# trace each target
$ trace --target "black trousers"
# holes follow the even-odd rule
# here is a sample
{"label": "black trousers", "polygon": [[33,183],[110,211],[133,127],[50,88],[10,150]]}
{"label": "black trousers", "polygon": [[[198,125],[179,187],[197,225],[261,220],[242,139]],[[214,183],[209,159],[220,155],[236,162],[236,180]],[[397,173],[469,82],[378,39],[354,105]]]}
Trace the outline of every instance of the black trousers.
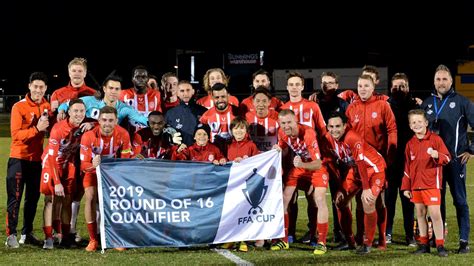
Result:
{"label": "black trousers", "polygon": [[37,204],[40,197],[41,168],[41,162],[35,162],[13,158],[9,158],[7,172],[6,184],[7,190],[7,235],[17,234],[18,218],[21,200],[24,188],[26,188],[25,195],[25,199],[23,213],[23,223],[22,234],[28,234],[32,232],[34,219],[36,214]]}
{"label": "black trousers", "polygon": [[386,234],[392,235],[393,231],[393,227],[394,219],[396,208],[396,203],[398,195],[400,195],[400,197],[403,215],[403,221],[406,239],[412,239],[414,236],[413,228],[414,220],[414,204],[408,198],[403,195],[403,191],[400,190],[403,174],[403,170],[401,173],[399,169],[403,169],[403,166],[393,166],[387,168],[386,174],[386,178],[388,182],[388,185],[385,191],[385,203],[387,210],[387,221]]}

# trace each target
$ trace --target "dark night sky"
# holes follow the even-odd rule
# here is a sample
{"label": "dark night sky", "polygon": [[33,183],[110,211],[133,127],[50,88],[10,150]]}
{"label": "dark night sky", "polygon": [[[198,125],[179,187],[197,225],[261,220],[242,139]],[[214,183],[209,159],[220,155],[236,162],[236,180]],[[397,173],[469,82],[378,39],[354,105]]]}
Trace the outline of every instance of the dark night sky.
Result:
{"label": "dark night sky", "polygon": [[[65,1],[39,1],[35,4],[16,2],[0,9],[1,44],[0,53],[0,78],[9,80],[3,84],[9,94],[21,94],[26,91],[27,77],[33,71],[43,71],[49,74],[58,73],[67,78],[67,63],[75,56],[87,57],[89,64],[89,73],[93,73],[100,81],[113,69],[122,70],[125,80],[129,78],[129,69],[138,64],[146,64],[156,75],[171,70],[175,60],[175,48],[203,50],[215,55],[225,51],[248,50],[266,50],[265,69],[289,68],[361,67],[365,64],[389,67],[389,75],[398,72],[406,72],[411,79],[412,88],[431,87],[435,67],[441,63],[448,65],[454,72],[457,60],[468,58],[467,46],[474,43],[474,21],[466,3],[434,6],[429,11],[429,5],[421,9],[415,9],[407,2],[383,3],[391,7],[383,10],[372,7],[381,4],[357,3],[350,6],[341,1],[323,5],[316,3],[320,8],[310,10],[303,4],[293,3],[272,7],[276,12],[268,13],[268,6],[255,6],[255,4],[231,3],[200,7],[210,12],[196,13],[197,6],[175,4],[154,9],[137,1],[135,6],[118,6],[114,2],[101,9],[92,3],[73,1],[74,5]],[[56,84],[50,84],[50,89],[64,84],[63,80],[56,80]],[[171,12],[175,15],[174,20],[167,19]]]}

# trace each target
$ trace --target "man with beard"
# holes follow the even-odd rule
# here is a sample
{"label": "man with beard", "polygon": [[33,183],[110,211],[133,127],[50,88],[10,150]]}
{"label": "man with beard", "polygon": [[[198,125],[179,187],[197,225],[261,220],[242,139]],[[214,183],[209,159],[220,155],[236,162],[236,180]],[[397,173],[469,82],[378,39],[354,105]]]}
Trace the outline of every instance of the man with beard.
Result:
{"label": "man with beard", "polygon": [[[51,97],[51,108],[53,112],[64,102],[83,96],[92,95],[97,91],[90,87],[85,84],[85,78],[87,74],[87,60],[84,58],[80,58],[76,57],[68,63],[68,72],[70,79],[70,81],[68,85],[58,89],[54,91]],[[61,114],[65,116],[67,114],[63,113]],[[62,120],[66,117],[61,117]]]}
{"label": "man with beard", "polygon": [[452,159],[449,164],[443,167],[443,187],[441,195],[441,211],[444,222],[446,219],[445,199],[447,181],[455,205],[460,237],[460,246],[457,253],[469,253],[470,249],[468,244],[470,231],[469,210],[466,189],[466,167],[467,163],[474,153],[474,147],[473,142],[469,140],[468,131],[468,125],[474,129],[474,106],[472,101],[456,92],[452,86],[453,80],[450,70],[444,65],[439,65],[436,70],[434,78],[434,82],[435,90],[430,97],[426,98],[423,102],[422,107],[426,112],[430,123],[430,130],[436,132],[444,140]]}
{"label": "man with beard", "polygon": [[144,158],[167,159],[171,159],[172,145],[175,144],[181,144],[181,132],[176,132],[173,128],[167,127],[165,130],[166,123],[163,114],[158,111],[152,111],[148,117],[148,125],[149,127],[142,129],[135,133],[133,144],[133,149],[135,157],[142,159]]}
{"label": "man with beard", "polygon": [[222,152],[226,155],[225,144],[233,139],[230,130],[230,124],[232,120],[233,120],[237,113],[237,107],[229,104],[229,99],[230,95],[227,90],[227,86],[222,83],[216,83],[211,89],[211,95],[214,102],[214,106],[204,113],[200,120],[201,123],[209,125],[211,129],[210,141],[218,145]]}
{"label": "man with beard", "polygon": [[396,206],[397,194],[400,194],[403,216],[406,244],[410,246],[416,246],[413,229],[414,215],[414,205],[409,199],[403,196],[403,191],[400,190],[402,180],[404,173],[403,171],[405,162],[404,159],[405,146],[408,141],[413,135],[413,131],[410,130],[408,122],[408,111],[418,108],[417,100],[411,96],[409,89],[409,84],[407,75],[403,73],[395,73],[391,80],[391,95],[388,101],[395,117],[397,128],[397,138],[398,142],[397,146],[396,155],[392,164],[388,165],[386,172],[386,177],[388,184],[385,194],[385,202],[387,209],[386,243],[392,243],[392,232]]}
{"label": "man with beard", "polygon": [[97,192],[97,179],[96,168],[100,163],[102,158],[130,158],[131,152],[130,138],[128,132],[116,124],[118,123],[117,111],[114,107],[106,106],[100,109],[100,113],[98,119],[100,125],[85,133],[81,140],[80,158],[81,160],[81,170],[85,173],[83,181],[83,185],[85,190],[85,218],[90,239],[89,243],[85,250],[89,252],[97,250],[98,246],[96,214]]}

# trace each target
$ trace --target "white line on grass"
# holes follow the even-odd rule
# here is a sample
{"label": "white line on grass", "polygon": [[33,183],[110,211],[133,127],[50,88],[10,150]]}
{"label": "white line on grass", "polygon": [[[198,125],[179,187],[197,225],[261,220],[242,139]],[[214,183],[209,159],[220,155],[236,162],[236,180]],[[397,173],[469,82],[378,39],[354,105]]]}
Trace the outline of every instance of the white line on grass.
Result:
{"label": "white line on grass", "polygon": [[228,250],[222,249],[212,249],[212,250],[230,260],[238,265],[244,265],[253,266],[254,264],[248,261],[242,259],[234,254]]}

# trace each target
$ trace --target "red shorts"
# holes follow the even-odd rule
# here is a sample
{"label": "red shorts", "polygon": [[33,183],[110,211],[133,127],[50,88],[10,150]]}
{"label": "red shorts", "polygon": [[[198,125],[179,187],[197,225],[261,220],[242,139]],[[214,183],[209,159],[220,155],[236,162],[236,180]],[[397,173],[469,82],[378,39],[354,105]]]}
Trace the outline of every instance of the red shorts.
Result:
{"label": "red shorts", "polygon": [[[372,174],[369,178],[369,183],[371,191],[372,189],[372,193],[376,198],[384,188],[385,178],[385,172],[378,172],[380,173],[376,173]],[[344,180],[343,186],[347,193],[350,194],[354,193],[358,190],[362,188],[362,184],[361,180],[355,177],[353,173],[353,171],[349,171],[345,181]]]}
{"label": "red shorts", "polygon": [[[73,163],[68,163],[66,168],[61,171],[57,173],[60,177],[61,184],[63,185],[65,195],[70,195],[74,193],[76,187],[75,174],[75,167]],[[53,179],[53,173],[51,168],[45,165],[42,170],[41,177],[40,192],[45,195],[50,196],[55,194],[54,186],[55,186]]]}
{"label": "red shorts", "polygon": [[425,189],[421,190],[413,190],[412,193],[412,197],[411,201],[416,204],[424,204],[425,206],[434,205],[440,205],[441,201],[441,197],[440,190],[438,189]]}
{"label": "red shorts", "polygon": [[98,184],[97,181],[97,176],[95,172],[91,173],[87,172],[84,175],[83,181],[83,185],[84,189],[90,187],[95,186],[96,188]]}
{"label": "red shorts", "polygon": [[327,188],[329,181],[329,176],[326,168],[322,165],[321,169],[314,171],[310,171],[299,168],[295,168],[291,169],[285,182],[285,186],[297,186],[299,179],[304,179],[310,182],[315,187],[322,187]]}

